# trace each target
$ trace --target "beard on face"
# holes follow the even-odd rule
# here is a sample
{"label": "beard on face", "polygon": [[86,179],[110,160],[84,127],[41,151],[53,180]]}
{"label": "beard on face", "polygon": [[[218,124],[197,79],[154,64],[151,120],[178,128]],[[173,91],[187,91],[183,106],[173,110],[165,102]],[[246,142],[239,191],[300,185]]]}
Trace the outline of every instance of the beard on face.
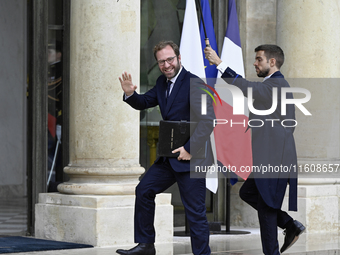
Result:
{"label": "beard on face", "polygon": [[175,66],[174,67],[174,72],[172,76],[171,74],[171,77],[166,74],[166,73],[161,70],[161,71],[169,80],[173,78],[177,75],[179,71],[181,66],[179,61],[177,57],[177,62]]}
{"label": "beard on face", "polygon": [[268,76],[270,69],[271,68],[266,68],[268,69],[263,69],[262,71],[258,69],[259,71],[257,74],[258,77],[262,77],[263,78],[267,76]]}

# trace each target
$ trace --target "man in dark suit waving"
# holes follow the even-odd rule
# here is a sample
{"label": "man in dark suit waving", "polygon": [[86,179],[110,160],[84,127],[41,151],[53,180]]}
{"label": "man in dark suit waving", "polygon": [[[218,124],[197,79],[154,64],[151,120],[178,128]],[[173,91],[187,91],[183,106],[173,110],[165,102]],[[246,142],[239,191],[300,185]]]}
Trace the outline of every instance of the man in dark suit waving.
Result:
{"label": "man in dark suit waving", "polygon": [[[196,166],[211,166],[213,159],[209,138],[213,128],[214,113],[212,103],[208,100],[207,107],[207,114],[201,116],[201,94],[205,92],[198,88],[204,86],[202,81],[196,76],[187,71],[181,64],[181,57],[178,46],[171,41],[162,41],[154,47],[154,55],[162,75],[158,78],[155,86],[144,94],[135,93],[137,86],[133,85],[131,75],[125,72],[119,79],[124,93],[124,101],[137,110],[141,110],[159,105],[163,119],[171,121],[192,121],[197,122],[196,128],[187,143],[172,152],[179,153],[179,157],[159,157],[146,173],[136,188],[135,217],[134,225],[135,241],[138,245],[129,250],[116,250],[120,254],[136,255],[140,254],[151,255],[155,254],[154,244],[155,240],[154,219],[155,205],[154,200],[156,195],[164,191],[172,185],[177,182],[187,218],[190,227],[192,250],[195,255],[210,255],[209,240],[209,229],[206,216],[205,197],[205,178],[192,178],[189,171]],[[195,154],[201,147],[206,147],[206,157],[202,159],[195,158]]]}
{"label": "man in dark suit waving", "polygon": [[[253,105],[256,110],[266,110],[271,109],[273,100],[273,91],[277,90],[278,94],[277,109],[268,115],[260,115],[259,112],[249,114],[249,121],[256,120],[257,124],[251,125],[252,135],[253,170],[260,170],[253,172],[240,189],[240,197],[246,202],[258,211],[263,252],[267,255],[275,255],[280,254],[277,238],[277,226],[285,230],[285,240],[283,245],[280,250],[281,253],[290,247],[298,238],[305,228],[301,223],[295,220],[285,212],[281,210],[281,208],[287,185],[289,182],[289,210],[297,211],[297,158],[295,144],[293,135],[295,124],[295,109],[293,104],[287,105],[285,116],[281,115],[281,88],[290,86],[280,71],[280,69],[284,61],[284,54],[281,48],[276,45],[260,45],[255,50],[256,53],[254,65],[258,77],[264,77],[263,82],[251,82],[246,80],[225,65],[212,49],[207,47],[205,51],[206,58],[212,63],[215,64],[221,73],[223,78],[230,84],[234,85],[241,89],[244,95],[248,96],[248,88],[252,88]],[[287,93],[287,98],[293,99],[292,93]],[[264,167],[270,170],[264,173]]]}

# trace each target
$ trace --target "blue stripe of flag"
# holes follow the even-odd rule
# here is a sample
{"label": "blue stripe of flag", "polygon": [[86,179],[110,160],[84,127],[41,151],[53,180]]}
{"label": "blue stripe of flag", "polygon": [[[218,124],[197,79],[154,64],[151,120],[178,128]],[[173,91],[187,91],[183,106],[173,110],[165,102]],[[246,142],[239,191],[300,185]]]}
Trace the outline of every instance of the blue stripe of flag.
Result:
{"label": "blue stripe of flag", "polygon": [[228,24],[226,32],[226,37],[230,39],[233,42],[240,47],[241,47],[241,42],[239,32],[239,27],[237,13],[236,8],[236,4],[234,0],[229,0],[228,13]]}
{"label": "blue stripe of flag", "polygon": [[[201,5],[202,9],[203,17],[205,24],[207,35],[209,39],[210,45],[216,52],[218,55],[218,50],[217,45],[216,38],[214,30],[212,18],[209,4],[209,0],[201,0]],[[210,65],[208,60],[204,57],[204,62],[205,68],[206,78],[216,78],[217,74],[217,70],[215,65]],[[206,48],[205,42],[205,38],[202,20],[201,19],[200,26],[200,30],[202,49],[204,51],[205,46]],[[203,56],[205,56],[204,52],[203,52]]]}

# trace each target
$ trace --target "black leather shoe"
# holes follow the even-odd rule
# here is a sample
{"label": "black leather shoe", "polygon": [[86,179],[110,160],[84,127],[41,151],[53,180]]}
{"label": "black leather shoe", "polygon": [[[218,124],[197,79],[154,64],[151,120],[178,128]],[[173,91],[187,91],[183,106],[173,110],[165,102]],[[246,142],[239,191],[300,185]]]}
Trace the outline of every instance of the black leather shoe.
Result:
{"label": "black leather shoe", "polygon": [[294,220],[292,224],[284,230],[285,238],[284,243],[280,250],[281,254],[282,253],[292,246],[298,239],[300,234],[302,234],[305,230],[305,226],[304,228],[303,224],[298,221]]}
{"label": "black leather shoe", "polygon": [[156,253],[155,248],[153,243],[151,244],[145,243],[141,243],[131,249],[127,250],[119,249],[115,252],[122,255],[155,255]]}

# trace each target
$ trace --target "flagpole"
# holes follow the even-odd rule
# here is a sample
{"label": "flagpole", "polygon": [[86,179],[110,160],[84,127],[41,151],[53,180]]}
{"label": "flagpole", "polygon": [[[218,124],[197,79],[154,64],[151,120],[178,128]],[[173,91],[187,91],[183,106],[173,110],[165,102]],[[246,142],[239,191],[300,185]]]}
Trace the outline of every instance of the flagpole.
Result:
{"label": "flagpole", "polygon": [[[204,19],[201,5],[200,0],[195,0],[195,1],[198,6],[200,13],[203,26],[204,33],[205,37],[205,41],[206,47],[212,47],[210,46],[209,37],[208,39],[207,35]],[[210,65],[214,65],[210,62],[209,63]]]}
{"label": "flagpole", "polygon": [[210,46],[209,37],[208,39],[207,34],[204,20],[203,15],[202,9],[201,5],[200,0],[196,0],[196,3],[199,9],[202,21],[204,31],[205,39],[206,46],[208,47]]}

